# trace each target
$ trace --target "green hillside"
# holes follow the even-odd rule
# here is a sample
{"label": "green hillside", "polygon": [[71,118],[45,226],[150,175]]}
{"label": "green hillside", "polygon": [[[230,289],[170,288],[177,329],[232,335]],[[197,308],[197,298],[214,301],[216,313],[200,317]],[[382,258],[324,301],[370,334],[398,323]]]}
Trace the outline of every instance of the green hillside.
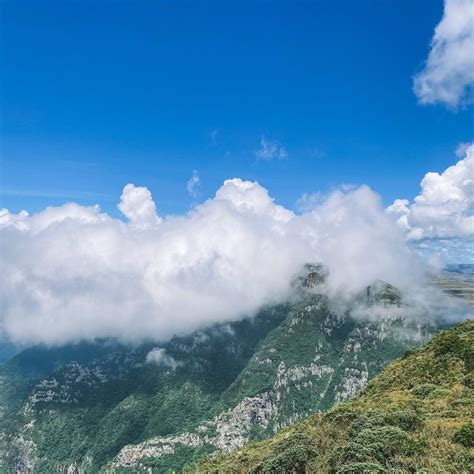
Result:
{"label": "green hillside", "polygon": [[[429,315],[420,314],[404,303],[398,290],[379,281],[356,297],[344,311],[334,309],[335,303],[316,289],[323,281],[317,267],[309,266],[307,275],[296,287],[293,299],[285,304],[265,308],[253,317],[204,329],[185,337],[176,337],[169,341],[130,346],[107,340],[55,348],[36,347],[22,352],[0,367],[0,472],[33,472],[37,473],[76,472],[160,472],[180,469],[207,454],[217,451],[230,452],[248,443],[269,438],[282,429],[314,413],[325,411],[337,403],[352,398],[391,361],[430,338],[437,329]],[[358,308],[358,317],[351,315],[352,308]],[[158,358],[153,362],[149,356],[154,353]],[[369,315],[361,317],[361,309]]]}
{"label": "green hillside", "polygon": [[[0,403],[1,459],[0,472],[60,472],[69,466],[80,465],[88,472],[95,472],[115,455],[126,444],[140,442],[152,436],[178,433],[191,428],[204,418],[212,417],[222,409],[219,403],[219,395],[236,378],[267,333],[286,317],[286,307],[282,305],[261,312],[254,318],[204,329],[188,337],[177,337],[163,344],[153,343],[130,346],[111,341],[84,343],[57,348],[36,347],[22,352],[0,367]],[[163,347],[180,365],[173,371],[168,366],[146,363],[146,355],[157,345]]]}
{"label": "green hillside", "polygon": [[212,473],[260,473],[309,472],[359,474],[388,472],[395,473],[423,472],[428,473],[472,473],[474,464],[474,321],[469,321],[441,332],[422,348],[410,351],[403,357],[391,364],[367,386],[357,398],[339,405],[322,415],[316,415],[279,433],[270,440],[249,445],[226,456],[221,454],[188,467],[189,471]]}

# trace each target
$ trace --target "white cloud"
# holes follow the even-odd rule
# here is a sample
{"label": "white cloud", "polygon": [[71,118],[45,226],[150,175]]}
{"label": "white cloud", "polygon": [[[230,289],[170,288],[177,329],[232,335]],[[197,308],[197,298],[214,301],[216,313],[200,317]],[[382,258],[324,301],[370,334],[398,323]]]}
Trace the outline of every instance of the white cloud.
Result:
{"label": "white cloud", "polygon": [[403,288],[410,287],[410,278],[418,278],[413,256],[406,247],[404,234],[384,211],[379,197],[367,187],[335,192],[308,213],[299,216],[275,203],[266,190],[256,182],[233,179],[224,182],[214,197],[195,207],[185,216],[164,218],[159,225],[151,195],[147,189],[128,185],[124,189],[119,207],[128,218],[128,223],[100,211],[99,206],[87,207],[71,204],[47,209],[36,214],[0,212],[0,258],[2,265],[0,276],[0,333],[17,342],[58,344],[85,339],[112,337],[130,341],[153,339],[165,340],[175,334],[187,333],[214,323],[230,321],[252,314],[264,305],[283,301],[290,295],[292,280],[306,262],[322,262],[329,268],[328,291],[333,294],[359,291],[377,279],[383,279]]}
{"label": "white cloud", "polygon": [[308,212],[312,210],[319,205],[322,201],[322,195],[318,191],[314,193],[304,193],[300,196],[296,202],[296,207],[298,211],[304,212]]}
{"label": "white cloud", "polygon": [[442,267],[448,264],[454,264],[474,262],[474,240],[469,240],[457,238],[451,238],[449,239],[426,239],[419,241],[410,241],[411,244],[416,251],[431,263],[437,261],[439,262],[438,267]]}
{"label": "white cloud", "polygon": [[421,192],[414,200],[412,204],[406,199],[396,199],[392,205],[387,208],[387,213],[395,217],[399,226],[407,232],[408,239],[415,240],[439,238],[443,239],[450,238],[474,239],[474,143],[467,147],[463,147],[465,153],[464,158],[460,160],[454,165],[447,168],[443,173],[431,172],[427,173],[421,182]]}
{"label": "white cloud", "polygon": [[127,217],[131,224],[143,227],[157,225],[161,220],[156,213],[156,207],[149,190],[144,187],[137,187],[132,184],[127,184],[124,188],[121,196],[121,200],[118,206],[119,210]]}
{"label": "white cloud", "polygon": [[29,216],[28,212],[24,211],[24,210],[17,214],[10,213],[7,209],[4,208],[0,210],[0,227],[12,226],[20,230],[27,230],[29,227],[27,222]]}
{"label": "white cloud", "polygon": [[6,209],[0,210],[0,227],[13,227],[20,230],[29,231],[33,234],[39,233],[51,226],[55,226],[61,223],[70,223],[74,221],[77,223],[94,223],[107,221],[111,218],[105,214],[102,214],[98,205],[88,207],[79,205],[75,203],[67,203],[59,207],[48,207],[44,210],[31,216],[24,210],[17,214],[12,214]]}
{"label": "white cloud", "polygon": [[468,142],[463,142],[458,145],[455,151],[455,154],[458,158],[463,159],[466,154],[468,149],[472,144]]}
{"label": "white cloud", "polygon": [[424,104],[442,103],[450,107],[456,107],[463,102],[472,102],[474,83],[474,2],[470,0],[445,0],[443,17],[435,29],[430,52],[425,67],[414,79],[414,90],[420,102]]}
{"label": "white cloud", "polygon": [[198,196],[199,192],[199,188],[201,184],[201,180],[199,174],[197,170],[193,170],[192,177],[188,180],[186,188],[188,193],[190,196],[195,198]]}
{"label": "white cloud", "polygon": [[174,359],[173,357],[168,354],[164,348],[154,348],[147,354],[146,359],[146,363],[155,364],[159,366],[163,366],[172,369],[170,370],[175,370],[181,364]]}
{"label": "white cloud", "polygon": [[229,202],[238,211],[242,213],[250,212],[255,215],[267,216],[278,222],[286,223],[290,221],[294,216],[293,212],[288,210],[281,206],[275,204],[273,199],[268,195],[268,191],[257,183],[249,181],[244,181],[238,178],[234,178],[225,181],[223,186],[216,192],[216,199]]}
{"label": "white cloud", "polygon": [[287,158],[288,154],[284,146],[281,145],[278,141],[269,139],[262,135],[260,142],[260,147],[255,153],[258,159],[268,160],[277,159],[283,160]]}

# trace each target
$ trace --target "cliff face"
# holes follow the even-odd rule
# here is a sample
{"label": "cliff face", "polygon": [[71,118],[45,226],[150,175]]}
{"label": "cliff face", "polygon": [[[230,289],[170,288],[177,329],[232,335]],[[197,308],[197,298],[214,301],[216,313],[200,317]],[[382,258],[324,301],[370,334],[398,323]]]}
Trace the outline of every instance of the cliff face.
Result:
{"label": "cliff face", "polygon": [[425,322],[394,318],[387,306],[387,317],[373,321],[355,321],[349,318],[337,316],[331,313],[324,298],[317,295],[308,295],[305,299],[291,306],[286,319],[270,332],[235,380],[221,395],[220,402],[229,408],[210,420],[205,421],[191,431],[177,436],[152,438],[140,444],[124,447],[109,468],[110,472],[125,467],[135,471],[149,466],[159,470],[170,466],[179,467],[176,461],[185,451],[194,450],[194,454],[217,449],[228,453],[249,441],[269,437],[283,428],[316,412],[324,410],[339,402],[352,398],[389,362],[427,339],[435,328]]}
{"label": "cliff face", "polygon": [[263,310],[253,318],[206,329],[187,337],[176,338],[164,344],[147,344],[131,347],[108,341],[57,349],[35,348],[18,355],[0,369],[2,416],[3,465],[24,472],[66,472],[129,471],[178,469],[207,453],[215,451],[231,452],[249,441],[271,437],[281,429],[313,413],[325,410],[337,403],[354,397],[387,363],[428,339],[435,329],[428,319],[403,306],[398,292],[388,285],[377,283],[353,301],[358,311],[335,311],[333,303],[317,291],[325,277],[312,266],[293,301]]}
{"label": "cliff face", "polygon": [[346,474],[398,472],[427,472],[472,473],[474,441],[474,425],[472,419],[474,403],[474,321],[468,321],[451,329],[442,331],[420,349],[411,351],[388,366],[353,400],[339,404],[324,414],[315,415],[280,432],[271,439],[236,450],[229,454],[223,453],[190,466],[189,470],[208,473],[245,472],[257,473],[270,472],[313,472]]}

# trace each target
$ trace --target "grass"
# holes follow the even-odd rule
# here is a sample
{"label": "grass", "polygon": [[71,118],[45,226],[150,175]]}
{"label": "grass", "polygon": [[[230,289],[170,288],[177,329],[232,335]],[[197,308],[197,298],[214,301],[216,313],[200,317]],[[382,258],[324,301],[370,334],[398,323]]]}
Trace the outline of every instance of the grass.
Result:
{"label": "grass", "polygon": [[358,397],[349,402],[338,405],[324,414],[314,416],[279,433],[269,440],[249,445],[228,455],[221,454],[206,458],[186,467],[187,472],[220,473],[307,472],[330,473],[377,473],[381,472],[404,473],[417,472],[470,473],[474,464],[474,428],[473,421],[474,395],[474,321],[467,321],[455,327],[441,332],[422,348],[410,352],[390,365],[366,387]]}

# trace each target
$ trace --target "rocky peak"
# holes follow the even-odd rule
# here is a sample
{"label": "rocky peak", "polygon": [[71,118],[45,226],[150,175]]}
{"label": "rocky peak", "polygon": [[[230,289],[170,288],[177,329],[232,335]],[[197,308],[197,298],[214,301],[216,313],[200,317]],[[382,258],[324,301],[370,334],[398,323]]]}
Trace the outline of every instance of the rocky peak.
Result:
{"label": "rocky peak", "polygon": [[367,304],[397,305],[398,307],[401,303],[402,297],[400,290],[394,286],[381,280],[378,280],[371,285],[366,288],[366,293],[365,298]]}
{"label": "rocky peak", "polygon": [[314,264],[309,263],[304,265],[303,269],[300,275],[295,282],[297,286],[308,289],[313,290],[324,284],[328,274],[328,270],[323,265],[318,263]]}

